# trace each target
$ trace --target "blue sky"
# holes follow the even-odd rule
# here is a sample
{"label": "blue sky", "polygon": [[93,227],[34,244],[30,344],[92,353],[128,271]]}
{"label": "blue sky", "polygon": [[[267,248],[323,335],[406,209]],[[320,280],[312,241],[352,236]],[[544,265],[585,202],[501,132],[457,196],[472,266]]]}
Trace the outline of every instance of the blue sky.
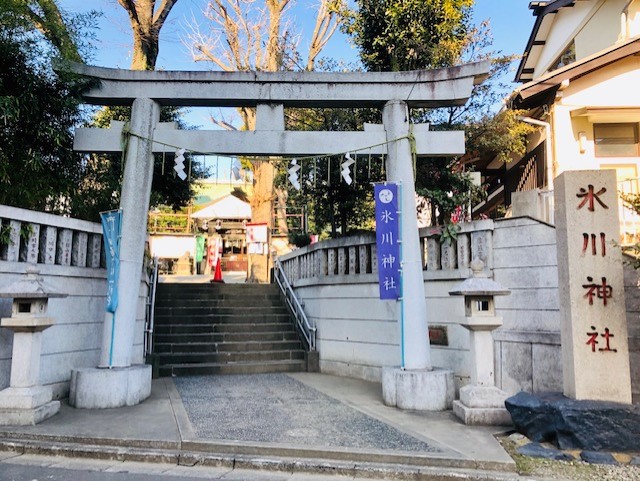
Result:
{"label": "blue sky", "polygon": [[[131,35],[128,16],[115,0],[58,0],[63,9],[73,12],[79,12],[95,9],[103,13],[100,19],[93,64],[113,68],[128,68],[131,60]],[[500,51],[504,54],[522,54],[535,18],[528,8],[529,0],[476,0],[474,11],[474,22],[478,23],[489,18],[494,39],[493,50]],[[193,62],[188,49],[184,44],[188,24],[195,18],[202,18],[202,10],[207,6],[207,0],[179,0],[173,9],[160,35],[161,42],[157,68],[167,70],[200,70],[212,68],[209,64]],[[316,0],[294,0],[293,20],[295,29],[301,32],[302,36],[300,47],[302,51],[306,50],[304,32],[313,29],[313,14],[309,12]],[[323,52],[322,56],[353,62],[357,61],[357,52],[349,43],[347,38],[338,31]],[[220,115],[210,109],[191,109],[185,118],[189,124],[202,128],[215,128],[209,119],[211,114]],[[208,161],[219,168],[216,176],[221,179],[229,179],[231,159],[226,158],[224,162]],[[517,62],[512,65],[513,72],[509,74],[507,81],[513,80]],[[226,120],[233,120],[232,115],[223,114]]]}
{"label": "blue sky", "polygon": [[[116,0],[59,0],[62,7],[70,11],[85,11],[89,9],[95,9],[103,12],[98,33],[95,64],[110,67],[126,68],[130,65],[131,39],[128,17]],[[521,54],[526,43],[534,18],[528,8],[529,0],[476,0],[473,19],[478,23],[487,18],[491,22],[495,49],[500,50],[505,54]],[[209,68],[206,64],[194,64],[183,42],[186,25],[194,18],[201,17],[201,12],[207,4],[207,0],[179,0],[170,15],[161,33],[161,47],[157,67],[168,70],[192,70]],[[354,61],[357,57],[357,53],[342,34],[336,34],[323,53],[323,56]],[[302,34],[312,28],[312,15],[309,11],[313,2],[309,0],[296,0],[294,22]]]}

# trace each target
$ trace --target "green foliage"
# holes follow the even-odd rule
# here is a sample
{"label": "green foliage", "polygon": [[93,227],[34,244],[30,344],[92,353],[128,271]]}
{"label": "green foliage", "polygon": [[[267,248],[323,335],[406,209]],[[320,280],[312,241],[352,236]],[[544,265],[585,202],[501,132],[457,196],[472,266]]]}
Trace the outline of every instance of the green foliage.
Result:
{"label": "green foliage", "polygon": [[8,223],[6,224],[0,224],[0,246],[6,246],[10,244],[11,244],[11,227]]}
{"label": "green foliage", "polygon": [[445,223],[456,208],[477,202],[483,198],[484,192],[472,183],[465,171],[465,163],[474,158],[497,158],[503,162],[526,153],[526,136],[534,128],[517,120],[520,111],[505,111],[495,115],[494,108],[508,92],[508,86],[501,82],[513,59],[491,51],[492,39],[488,22],[472,27],[469,21],[473,0],[411,0],[400,2],[389,0],[358,0],[359,11],[352,14],[348,29],[360,50],[361,58],[368,70],[407,70],[421,68],[445,67],[473,61],[490,60],[491,68],[487,79],[474,87],[471,98],[465,105],[434,110],[416,109],[411,112],[412,122],[429,122],[434,130],[465,130],[467,154],[460,158],[418,158],[416,169],[416,191],[430,202],[432,223]]}
{"label": "green foliage", "polygon": [[[0,0],[0,24],[19,32],[39,43],[39,47],[53,51],[48,55],[54,55],[66,60],[80,62],[91,56],[92,49],[91,45],[95,37],[96,20],[101,14],[95,10],[83,13],[70,13],[60,9],[55,0]],[[40,42],[44,38],[47,42]]]}
{"label": "green foliage", "polygon": [[[372,227],[373,211],[373,192],[371,182],[382,181],[382,159],[378,156],[370,156],[366,152],[352,153],[352,157],[358,161],[351,168],[355,182],[348,186],[342,179],[340,172],[340,165],[345,159],[341,157],[328,157],[301,160],[302,168],[299,172],[301,191],[294,190],[287,179],[288,160],[283,161],[278,170],[277,185],[288,190],[288,206],[305,208],[308,215],[310,232],[321,234],[326,233],[333,238],[350,234],[354,230]],[[368,109],[289,109],[287,117],[287,129],[321,131],[361,130],[364,122],[380,122],[379,113]]]}
{"label": "green foliage", "polygon": [[640,215],[640,194],[620,192],[619,194],[625,205],[636,213]]}
{"label": "green foliage", "polygon": [[355,182],[348,186],[343,180],[340,173],[340,167],[343,157],[325,157],[315,160],[309,159],[301,162],[302,168],[299,172],[301,191],[294,190],[287,179],[288,160],[283,161],[278,170],[277,185],[288,189],[288,206],[305,206],[309,222],[309,231],[320,234],[326,233],[333,238],[348,235],[360,229],[373,228],[373,190],[370,182],[382,180],[381,169],[382,165],[380,156],[371,157],[369,164],[369,156],[359,156],[356,165],[351,167],[352,173],[355,166]]}
{"label": "green foliage", "polygon": [[442,226],[440,230],[439,240],[440,244],[448,244],[450,245],[457,240],[457,237],[460,230],[460,226],[450,221],[446,221]]}
{"label": "green foliage", "polygon": [[81,92],[89,86],[86,80],[67,74],[54,73],[47,62],[42,60],[42,44],[24,35],[18,30],[0,27],[0,88],[0,200],[0,204],[14,205],[32,209],[66,212],[68,200],[78,182],[83,160],[81,156],[72,152],[73,137],[71,129],[81,118],[79,107]]}
{"label": "green foliage", "polygon": [[357,11],[351,12],[344,30],[351,35],[360,52],[361,60],[368,71],[396,71],[443,67],[452,65],[459,59],[464,48],[470,26],[472,0],[356,0]]}
{"label": "green foliage", "polygon": [[483,117],[478,121],[467,124],[466,133],[468,149],[476,156],[486,157],[491,156],[502,162],[509,162],[514,158],[518,159],[526,154],[526,137],[535,130],[534,126],[521,121],[518,117],[524,114],[521,110],[501,110],[497,115]]}
{"label": "green foliage", "polygon": [[[625,205],[636,213],[640,215],[640,194],[636,193],[632,193],[618,192]],[[632,260],[627,263],[635,269],[640,269],[640,242],[639,242],[632,245],[623,247],[624,253],[632,257]]]}
{"label": "green foliage", "polygon": [[311,237],[308,233],[298,232],[290,232],[288,236],[289,243],[294,245],[299,248],[301,248],[310,245],[311,241]]}
{"label": "green foliage", "polygon": [[[78,185],[71,200],[71,212],[74,217],[95,220],[99,218],[99,212],[114,209],[119,205],[124,163],[122,155],[90,155],[83,166],[82,179]],[[191,160],[191,170],[188,180],[183,181],[176,176],[174,170],[174,153],[162,155],[156,153],[155,160],[150,207],[166,205],[176,210],[187,205],[195,193],[194,188],[195,182],[208,174],[202,165],[185,153],[187,172]],[[112,120],[127,122],[130,117],[130,107],[119,106],[101,109],[94,116],[90,125],[94,127],[107,128]],[[181,120],[182,110],[172,107],[162,107],[161,112],[161,122],[177,122],[179,128],[189,128]]]}
{"label": "green foliage", "polygon": [[28,239],[32,236],[34,231],[33,226],[32,224],[26,223],[21,223],[20,231],[19,232],[19,236],[23,239],[27,240]]}
{"label": "green foliage", "polygon": [[473,205],[484,198],[484,190],[478,186],[474,185],[468,172],[462,171],[458,159],[438,157],[421,160],[417,162],[416,171],[416,192],[430,201],[432,224],[444,224],[449,221],[451,214],[460,206],[466,207],[470,201]]}

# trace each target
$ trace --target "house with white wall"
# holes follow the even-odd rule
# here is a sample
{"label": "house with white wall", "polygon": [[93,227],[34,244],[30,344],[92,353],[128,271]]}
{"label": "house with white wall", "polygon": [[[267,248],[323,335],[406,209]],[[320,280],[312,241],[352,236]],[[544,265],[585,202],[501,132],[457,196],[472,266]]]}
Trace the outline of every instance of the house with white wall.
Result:
{"label": "house with white wall", "polygon": [[[506,165],[490,164],[486,170],[500,173],[501,180],[489,194],[489,201],[482,207],[487,210],[502,202],[509,207],[513,192],[528,191],[535,189],[553,191],[553,179],[566,170],[601,169],[616,169],[621,190],[636,192],[640,165],[639,127],[640,121],[640,45],[640,0],[557,0],[531,2],[529,6],[536,20],[518,68],[515,81],[523,83],[508,98],[507,108],[523,110],[522,120],[539,127],[528,139],[527,155]],[[626,225],[623,218],[623,229],[632,230],[636,225]],[[524,213],[536,213],[536,209],[529,205],[533,210]]]}

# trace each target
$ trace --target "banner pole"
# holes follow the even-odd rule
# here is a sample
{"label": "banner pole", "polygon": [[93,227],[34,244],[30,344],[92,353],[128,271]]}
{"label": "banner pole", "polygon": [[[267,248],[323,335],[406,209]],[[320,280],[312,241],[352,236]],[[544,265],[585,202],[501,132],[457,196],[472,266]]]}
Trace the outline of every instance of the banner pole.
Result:
{"label": "banner pole", "polygon": [[403,248],[402,229],[403,225],[402,202],[402,183],[398,182],[398,195],[399,199],[398,206],[398,222],[399,226],[398,230],[399,236],[399,253],[400,261],[399,265],[400,267],[399,285],[400,317],[400,333],[401,355],[401,369],[405,370],[405,344],[404,323],[405,313],[404,290],[403,267],[404,260],[403,257]]}

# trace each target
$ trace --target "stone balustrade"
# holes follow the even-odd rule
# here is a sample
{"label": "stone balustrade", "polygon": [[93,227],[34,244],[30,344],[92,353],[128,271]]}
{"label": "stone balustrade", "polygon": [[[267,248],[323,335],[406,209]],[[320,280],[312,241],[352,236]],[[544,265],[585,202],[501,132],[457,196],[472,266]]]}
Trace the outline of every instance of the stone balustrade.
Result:
{"label": "stone balustrade", "polygon": [[100,224],[74,219],[18,208],[0,205],[0,260],[11,262],[20,262],[52,265],[97,268],[104,267],[104,255],[102,243],[102,230]]}
{"label": "stone balustrade", "polygon": [[[423,269],[429,272],[439,271],[448,272],[459,270],[462,277],[469,277],[469,267],[470,261],[476,258],[482,260],[488,270],[493,268],[493,240],[494,220],[479,220],[470,222],[457,224],[455,240],[441,241],[442,227],[428,227],[420,229],[419,233],[423,249]],[[455,275],[451,277],[459,277]]]}
{"label": "stone balustrade", "polygon": [[[367,274],[377,274],[377,255],[375,234],[367,234],[329,240],[298,249],[281,257],[280,259],[288,279],[294,285],[307,279],[320,280],[324,278],[338,281],[337,276],[344,282],[356,282],[364,280]],[[493,269],[493,238],[494,222],[490,220],[480,220],[467,223],[458,224],[456,240],[441,242],[441,227],[431,227],[420,229],[420,239],[422,247],[422,261],[425,279],[465,278],[470,275],[469,264],[472,259],[477,258],[483,261],[487,269]]]}
{"label": "stone balustrade", "polygon": [[377,273],[377,263],[375,239],[375,234],[366,234],[344,238],[334,239],[315,244],[296,250],[281,257],[286,276],[292,282],[304,279],[343,276],[354,276]]}

